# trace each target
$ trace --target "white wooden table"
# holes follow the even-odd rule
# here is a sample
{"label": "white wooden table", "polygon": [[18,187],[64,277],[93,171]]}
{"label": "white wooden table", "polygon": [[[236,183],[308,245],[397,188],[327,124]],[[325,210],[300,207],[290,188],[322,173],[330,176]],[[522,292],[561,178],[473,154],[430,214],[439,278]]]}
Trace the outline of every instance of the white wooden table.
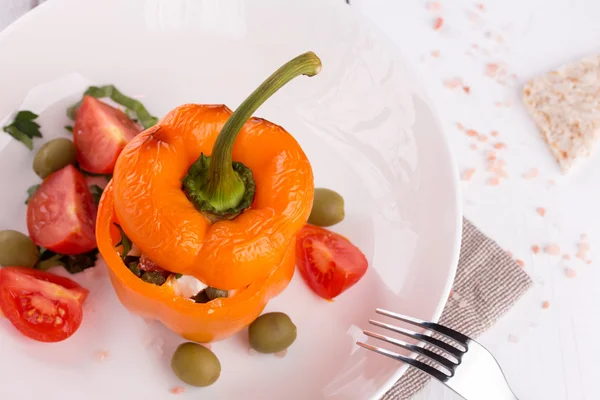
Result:
{"label": "white wooden table", "polygon": [[[480,339],[497,356],[520,399],[571,400],[600,399],[600,343],[596,338],[600,323],[600,258],[589,264],[575,257],[582,234],[586,234],[592,251],[587,255],[592,261],[600,238],[600,154],[588,161],[578,170],[566,175],[561,174],[520,102],[521,85],[528,79],[551,68],[594,52],[600,44],[600,3],[594,0],[482,0],[483,10],[473,0],[440,0],[441,12],[424,0],[352,0],[352,6],[391,38],[419,75],[441,117],[461,169],[476,168],[472,179],[463,183],[465,215],[524,263],[535,284],[533,289],[491,330]],[[38,2],[34,0],[0,0],[0,30]],[[488,184],[492,174],[486,171],[486,154],[492,150],[505,161],[508,177],[495,187]],[[486,63],[505,63],[509,75],[516,74],[516,80],[509,77],[507,86],[485,75]],[[454,399],[459,398],[434,381],[417,399]],[[542,253],[534,255],[530,247],[536,243],[540,247],[556,243],[571,260]],[[477,141],[456,127],[457,122],[488,136],[488,142]],[[450,90],[443,82],[461,77],[463,85]],[[539,176],[529,181],[521,176],[533,168],[539,169]],[[438,16],[444,20],[438,32],[432,28]],[[495,150],[492,145],[501,142],[507,145],[505,149]],[[536,213],[538,206],[547,210],[544,218]],[[465,93],[462,86],[469,86],[470,94]],[[491,131],[500,132],[498,137],[490,136]]]}

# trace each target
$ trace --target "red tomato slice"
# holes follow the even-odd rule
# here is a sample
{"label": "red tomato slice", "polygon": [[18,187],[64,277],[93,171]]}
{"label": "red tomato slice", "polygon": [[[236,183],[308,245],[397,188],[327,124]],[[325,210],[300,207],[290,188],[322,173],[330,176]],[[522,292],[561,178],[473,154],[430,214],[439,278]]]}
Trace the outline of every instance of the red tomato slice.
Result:
{"label": "red tomato slice", "polygon": [[83,102],[77,111],[76,118],[73,130],[74,142],[77,152],[77,160],[82,169],[96,174],[112,174],[118,156],[128,142],[143,129],[139,125],[127,117],[125,113],[120,110],[110,106],[91,96],[84,96]]}
{"label": "red tomato slice", "polygon": [[316,294],[326,299],[331,300],[358,282],[366,272],[368,265],[367,259],[360,250],[344,237],[322,228],[307,224],[299,233],[297,237],[296,252],[297,265],[305,281]]}
{"label": "red tomato slice", "polygon": [[96,248],[95,235],[95,221],[97,209],[90,191],[82,174],[74,166],[70,165],[48,176],[29,200],[27,211],[27,224],[30,237],[38,245],[58,253],[67,254],[80,254]]}
{"label": "red tomato slice", "polygon": [[35,340],[46,342],[58,342],[70,337],[80,326],[82,319],[82,305],[87,297],[89,291],[70,279],[57,276],[47,272],[21,267],[5,267],[0,269],[0,309],[6,318],[24,335]]}

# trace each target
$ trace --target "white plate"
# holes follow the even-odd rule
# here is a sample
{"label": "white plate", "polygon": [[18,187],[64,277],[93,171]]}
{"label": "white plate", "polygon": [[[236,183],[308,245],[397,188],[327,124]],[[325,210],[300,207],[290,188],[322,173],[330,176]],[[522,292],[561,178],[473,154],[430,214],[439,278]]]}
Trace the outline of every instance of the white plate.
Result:
{"label": "white plate", "polygon": [[[9,119],[19,107],[39,112],[45,139],[65,135],[65,108],[78,99],[86,85],[113,83],[124,93],[141,96],[148,109],[157,116],[184,102],[223,103],[234,108],[255,86],[285,61],[306,50],[314,50],[323,60],[323,72],[314,78],[298,78],[270,100],[256,113],[287,128],[300,142],[313,164],[316,185],[338,190],[346,200],[347,218],[333,229],[344,234],[362,249],[370,261],[370,271],[358,284],[331,303],[316,298],[297,274],[289,288],[266,309],[288,312],[299,328],[298,338],[285,357],[250,356],[244,333],[211,346],[222,362],[222,375],[213,387],[202,389],[187,387],[181,398],[198,399],[363,399],[380,397],[405,370],[405,366],[355,346],[377,306],[432,320],[439,318],[453,280],[460,242],[461,220],[456,169],[433,110],[393,49],[341,0],[261,1],[210,0],[54,0],[37,8],[0,34],[0,119]],[[92,289],[81,328],[71,339],[59,344],[39,344],[20,336],[6,320],[0,321],[0,397],[13,400],[37,398],[88,399],[167,399],[171,388],[181,384],[169,369],[169,357],[181,339],[156,323],[149,323],[129,314],[117,301],[102,265],[74,278]],[[25,188],[39,181],[30,168],[34,153],[2,133],[0,137],[0,229],[14,228],[25,232]],[[106,350],[108,357],[100,362],[94,354]],[[36,139],[36,151],[43,141]]]}

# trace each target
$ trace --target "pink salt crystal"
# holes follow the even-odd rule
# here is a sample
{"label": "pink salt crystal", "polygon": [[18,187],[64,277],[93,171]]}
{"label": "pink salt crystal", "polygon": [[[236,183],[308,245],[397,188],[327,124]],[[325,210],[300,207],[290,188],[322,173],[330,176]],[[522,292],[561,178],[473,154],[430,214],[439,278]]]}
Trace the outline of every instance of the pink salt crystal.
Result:
{"label": "pink salt crystal", "polygon": [[287,349],[283,350],[279,352],[276,352],[275,355],[279,358],[283,358],[285,357],[287,353]]}
{"label": "pink salt crystal", "polygon": [[550,244],[546,246],[545,245],[544,252],[550,255],[559,255],[560,253],[560,248],[558,245],[554,244]]}
{"label": "pink salt crystal", "polygon": [[97,351],[95,354],[95,359],[98,361],[103,361],[108,358],[109,354],[107,351]]}
{"label": "pink salt crystal", "polygon": [[453,78],[451,78],[444,80],[443,85],[444,83],[444,86],[450,89],[453,89],[463,85],[462,80],[461,78],[455,77]]}
{"label": "pink salt crystal", "polygon": [[185,392],[185,388],[180,386],[175,386],[177,387],[172,387],[170,390],[171,393],[176,395],[181,394]]}
{"label": "pink salt crystal", "polygon": [[545,208],[541,207],[538,207],[536,210],[537,214],[543,217],[545,216],[546,212]]}
{"label": "pink salt crystal", "polygon": [[592,260],[586,260],[586,264],[589,264],[587,265],[592,264]]}
{"label": "pink salt crystal", "polygon": [[514,254],[510,251],[506,251],[506,254],[510,257],[514,256],[512,255]]}
{"label": "pink salt crystal", "polygon": [[498,64],[492,63],[488,63],[486,66],[485,70],[485,74],[490,77],[495,77],[498,71]]}
{"label": "pink salt crystal", "polygon": [[587,254],[590,250],[591,248],[589,244],[585,242],[582,242],[578,244],[578,251],[576,255],[577,258],[583,260],[587,259]]}
{"label": "pink salt crystal", "polygon": [[517,259],[516,261],[517,265],[518,265],[522,268],[526,267],[525,266],[525,264],[523,260]]}
{"label": "pink salt crystal", "polygon": [[478,136],[478,140],[482,142],[486,142],[488,141],[488,137],[489,136],[482,134]]}
{"label": "pink salt crystal", "polygon": [[476,170],[474,169],[476,168],[470,168],[466,170],[465,171],[462,178],[465,181],[470,181],[472,178]]}
{"label": "pink salt crystal", "polygon": [[479,11],[484,12],[485,10],[484,4],[480,3],[476,4],[476,7]]}
{"label": "pink salt crystal", "polygon": [[500,184],[500,179],[497,177],[491,177],[487,182],[488,185],[491,186],[496,186]]}
{"label": "pink salt crystal", "polygon": [[473,129],[470,129],[466,131],[466,133],[467,135],[472,137],[476,137],[478,136],[478,132],[477,131]]}
{"label": "pink salt crystal", "polygon": [[437,12],[441,11],[442,5],[438,2],[429,2],[427,5],[427,10],[431,12]]}
{"label": "pink salt crystal", "polygon": [[496,149],[500,150],[501,149],[505,149],[506,147],[506,145],[502,142],[497,142],[499,143],[495,143],[493,147]]}
{"label": "pink salt crystal", "polygon": [[573,278],[577,275],[575,270],[571,268],[566,268],[565,271],[566,276],[569,278]]}
{"label": "pink salt crystal", "polygon": [[542,308],[544,309],[548,309],[550,305],[551,304],[547,301],[544,301],[542,304]]}
{"label": "pink salt crystal", "polygon": [[434,30],[436,30],[436,31],[441,29],[444,22],[443,18],[439,17],[435,20],[434,25]]}
{"label": "pink salt crystal", "polygon": [[539,246],[537,245],[533,245],[531,249],[534,254],[538,254],[540,250]]}
{"label": "pink salt crystal", "polygon": [[471,90],[469,86],[463,86],[463,90],[466,94],[470,94],[470,90]]}
{"label": "pink salt crystal", "polygon": [[523,178],[528,180],[537,177],[539,174],[539,172],[537,168],[532,168],[532,169],[526,172],[522,175]]}
{"label": "pink salt crystal", "polygon": [[464,131],[465,129],[465,128],[461,123],[457,122],[456,125],[456,126],[459,130]]}
{"label": "pink salt crystal", "polygon": [[489,134],[494,137],[495,137],[499,136],[499,132],[495,131],[493,131]]}
{"label": "pink salt crystal", "polygon": [[438,58],[440,56],[440,52],[441,51],[435,50],[431,52],[431,56],[435,58]]}

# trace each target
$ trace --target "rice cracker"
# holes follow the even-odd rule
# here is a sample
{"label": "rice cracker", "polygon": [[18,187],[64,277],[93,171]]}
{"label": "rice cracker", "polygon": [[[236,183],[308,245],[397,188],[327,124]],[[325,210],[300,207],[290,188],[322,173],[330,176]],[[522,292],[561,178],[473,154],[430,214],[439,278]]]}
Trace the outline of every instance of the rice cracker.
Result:
{"label": "rice cracker", "polygon": [[528,110],[541,132],[563,171],[566,172],[584,157],[589,157],[596,143],[600,137],[600,56],[586,58],[535,78],[525,84],[523,91],[523,98]]}

